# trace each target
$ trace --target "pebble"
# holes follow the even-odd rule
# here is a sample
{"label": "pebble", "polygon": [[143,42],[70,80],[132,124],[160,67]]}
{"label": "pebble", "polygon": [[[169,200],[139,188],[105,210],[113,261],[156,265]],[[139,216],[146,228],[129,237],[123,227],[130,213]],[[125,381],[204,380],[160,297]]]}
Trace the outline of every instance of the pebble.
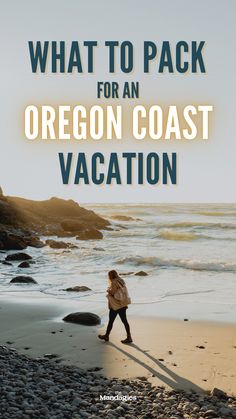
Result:
{"label": "pebble", "polygon": [[[204,393],[198,394],[192,391],[174,390],[167,390],[163,387],[152,385],[145,376],[134,379],[120,379],[116,378],[108,379],[97,373],[95,367],[88,371],[72,366],[57,364],[49,358],[32,359],[26,355],[22,355],[5,346],[0,346],[0,408],[1,416],[5,419],[36,419],[42,418],[49,419],[79,419],[84,418],[97,419],[101,418],[112,419],[116,418],[125,419],[198,419],[225,418],[236,419],[236,398],[227,396],[222,390],[216,388],[212,390],[211,394]],[[100,400],[99,395],[119,396],[122,400]],[[137,400],[127,400],[126,396],[136,396]]]}

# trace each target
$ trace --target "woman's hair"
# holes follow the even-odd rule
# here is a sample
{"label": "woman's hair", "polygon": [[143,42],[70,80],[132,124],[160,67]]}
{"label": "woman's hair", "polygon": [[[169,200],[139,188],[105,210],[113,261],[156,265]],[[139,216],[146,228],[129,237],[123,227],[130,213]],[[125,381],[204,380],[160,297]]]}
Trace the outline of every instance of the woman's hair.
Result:
{"label": "woman's hair", "polygon": [[117,272],[118,271],[112,270],[108,272],[109,279],[112,280],[119,277],[119,276]]}
{"label": "woman's hair", "polygon": [[111,287],[112,285],[112,281],[115,279],[117,279],[119,284],[121,285],[119,286],[124,286],[125,284],[124,280],[121,278],[117,272],[118,271],[112,270],[108,272],[109,284]]}

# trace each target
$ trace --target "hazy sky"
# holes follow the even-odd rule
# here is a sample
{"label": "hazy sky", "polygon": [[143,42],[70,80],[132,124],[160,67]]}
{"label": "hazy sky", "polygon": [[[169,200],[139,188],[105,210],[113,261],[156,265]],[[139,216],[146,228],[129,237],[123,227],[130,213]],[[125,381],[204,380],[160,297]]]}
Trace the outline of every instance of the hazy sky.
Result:
{"label": "hazy sky", "polygon": [[[0,21],[1,65],[1,95],[0,108],[1,122],[0,153],[0,184],[6,194],[38,199],[45,199],[51,196],[70,198],[82,202],[236,202],[235,180],[236,176],[235,108],[235,70],[236,66],[235,43],[235,22],[236,2],[232,0],[197,0],[160,1],[156,0],[121,0],[117,3],[106,0],[95,1],[29,0],[2,0]],[[94,104],[100,102],[96,98],[96,83],[103,80],[118,81],[140,81],[140,99],[131,101],[131,106],[140,103],[148,105],[155,104],[212,104],[214,108],[211,137],[208,141],[160,143],[153,141],[136,142],[126,138],[120,142],[96,142],[92,141],[76,142],[30,142],[24,139],[23,130],[24,109],[29,104]],[[62,185],[57,155],[58,151],[86,152],[89,157],[95,150],[105,153],[127,151],[152,152],[178,152],[178,186],[96,186]],[[69,46],[72,40],[98,40],[99,46],[96,56],[96,69],[94,74],[32,74],[28,50],[28,40],[66,41]],[[204,55],[207,74],[188,74],[160,75],[153,69],[152,74],[143,74],[141,64],[142,52],[141,48],[144,40],[152,40],[160,43],[166,39],[174,44],[180,40],[204,40],[206,44]],[[135,65],[133,73],[126,75],[119,72],[109,75],[107,71],[106,49],[102,46],[105,40],[131,40],[135,49]],[[106,103],[129,105],[126,100]]]}

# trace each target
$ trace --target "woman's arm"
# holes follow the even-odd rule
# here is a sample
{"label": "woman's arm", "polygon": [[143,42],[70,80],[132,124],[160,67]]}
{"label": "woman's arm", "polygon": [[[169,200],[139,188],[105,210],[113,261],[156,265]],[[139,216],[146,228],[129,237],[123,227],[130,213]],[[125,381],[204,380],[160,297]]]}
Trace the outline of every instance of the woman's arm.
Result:
{"label": "woman's arm", "polygon": [[117,287],[113,282],[110,287],[108,287],[107,291],[108,295],[114,296],[114,295],[116,292],[118,288]]}

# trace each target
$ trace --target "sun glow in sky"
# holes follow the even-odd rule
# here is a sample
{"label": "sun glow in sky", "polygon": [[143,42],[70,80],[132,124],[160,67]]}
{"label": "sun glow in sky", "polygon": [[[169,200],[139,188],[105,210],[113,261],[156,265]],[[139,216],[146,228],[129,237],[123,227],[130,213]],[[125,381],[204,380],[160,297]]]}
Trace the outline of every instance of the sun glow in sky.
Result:
{"label": "sun glow in sky", "polygon": [[[234,52],[235,28],[234,18],[236,6],[234,0],[226,2],[212,0],[193,2],[182,0],[177,2],[148,0],[144,2],[132,0],[128,2],[122,0],[117,4],[104,0],[93,2],[72,1],[68,3],[58,0],[32,2],[28,0],[17,1],[3,0],[0,20],[1,64],[1,95],[0,182],[5,194],[35,199],[44,199],[55,196],[87,203],[112,202],[235,202],[234,180],[236,176],[234,125],[235,121],[234,108],[235,74],[236,58]],[[159,141],[148,138],[142,141],[132,138],[128,129],[121,140],[92,140],[76,141],[26,140],[24,130],[24,111],[29,104],[58,106],[59,104],[74,106],[80,104],[87,108],[93,105],[122,105],[127,117],[134,107],[141,104],[148,108],[156,104],[166,108],[171,105],[182,107],[191,104],[196,106],[211,104],[214,108],[209,129],[209,140],[195,140]],[[178,180],[176,185],[78,185],[62,183],[58,156],[58,152],[65,153],[73,152],[75,156],[80,152],[85,152],[89,161],[94,152],[102,152],[108,160],[110,152],[161,153],[178,153]],[[67,47],[74,39],[82,43],[86,40],[96,40],[98,44],[93,73],[51,74],[32,73],[28,45],[29,41],[64,41]],[[206,74],[179,73],[169,74],[159,74],[154,61],[148,74],[143,73],[142,60],[142,47],[144,40],[153,40],[158,45],[167,40],[173,45],[182,40],[205,41],[204,54]],[[126,75],[117,68],[112,74],[107,71],[107,51],[103,47],[105,40],[130,40],[134,46],[134,70]],[[97,99],[97,81],[118,82],[121,87],[126,81],[139,82],[139,98],[129,99]],[[82,49],[81,59],[86,71],[86,56]]]}

